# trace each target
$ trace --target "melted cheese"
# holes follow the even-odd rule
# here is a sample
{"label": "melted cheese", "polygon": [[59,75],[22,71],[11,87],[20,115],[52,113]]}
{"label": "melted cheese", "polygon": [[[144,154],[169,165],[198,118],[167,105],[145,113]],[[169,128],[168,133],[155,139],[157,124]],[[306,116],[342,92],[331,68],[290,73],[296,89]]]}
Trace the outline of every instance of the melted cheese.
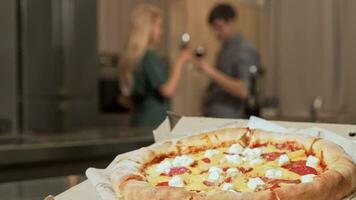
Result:
{"label": "melted cheese", "polygon": [[[181,186],[182,181],[184,184],[184,188],[188,190],[210,192],[218,190],[245,192],[253,191],[255,187],[259,187],[262,183],[256,178],[261,177],[267,177],[271,179],[298,180],[305,182],[311,181],[313,176],[301,176],[284,168],[279,165],[279,158],[273,161],[268,161],[262,158],[263,153],[279,152],[284,153],[290,161],[307,160],[305,150],[298,150],[293,152],[289,150],[282,150],[278,149],[273,145],[264,146],[259,148],[247,148],[241,149],[236,145],[233,147],[226,147],[203,151],[184,156],[178,156],[175,158],[170,158],[164,159],[161,163],[148,166],[145,170],[147,181],[154,186],[163,182],[170,182],[171,185]],[[175,178],[160,174],[161,171],[167,174],[167,169],[176,166],[184,166],[190,169],[190,173],[181,174],[174,176]],[[316,160],[310,157],[310,163],[314,164]],[[322,170],[319,166],[315,168],[320,172]],[[247,171],[243,173],[239,169]],[[208,158],[209,163],[204,159]],[[195,165],[191,166],[194,162]]]}

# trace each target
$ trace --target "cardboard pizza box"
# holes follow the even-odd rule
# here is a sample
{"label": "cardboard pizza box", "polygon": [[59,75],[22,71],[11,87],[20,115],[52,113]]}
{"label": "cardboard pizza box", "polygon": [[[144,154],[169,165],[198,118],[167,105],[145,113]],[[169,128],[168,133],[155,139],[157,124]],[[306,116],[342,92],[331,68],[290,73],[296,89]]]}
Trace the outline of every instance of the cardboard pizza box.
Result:
{"label": "cardboard pizza box", "polygon": [[[289,122],[277,121],[269,122],[256,117],[249,120],[237,119],[222,119],[195,117],[181,117],[175,125],[171,123],[168,118],[155,130],[153,131],[154,137],[156,142],[182,137],[188,135],[229,127],[244,127],[249,126],[255,128],[264,127],[265,129],[280,132],[297,132],[303,129],[308,134],[312,135],[319,134],[324,134],[320,136],[338,143],[348,150],[349,153],[356,152],[356,138],[348,136],[350,132],[356,132],[356,125],[329,124],[317,123]],[[102,200],[97,192],[110,192],[111,188],[99,181],[97,183],[87,180],[54,197],[55,200],[79,200],[83,199],[88,200]],[[121,155],[118,155],[114,160],[104,171],[110,170],[110,169]],[[347,200],[356,199],[355,194],[352,197],[348,197]],[[103,199],[111,199],[109,194]],[[102,177],[98,177],[98,179],[102,179]],[[101,197],[106,196],[102,194]]]}

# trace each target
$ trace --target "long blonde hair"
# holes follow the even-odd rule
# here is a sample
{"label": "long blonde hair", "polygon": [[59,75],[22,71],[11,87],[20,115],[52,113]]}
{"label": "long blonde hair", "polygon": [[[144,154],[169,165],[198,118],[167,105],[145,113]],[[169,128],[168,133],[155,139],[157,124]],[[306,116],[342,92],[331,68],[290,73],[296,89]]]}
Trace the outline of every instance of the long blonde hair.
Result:
{"label": "long blonde hair", "polygon": [[130,26],[129,35],[123,56],[119,65],[119,79],[121,91],[124,96],[130,96],[134,81],[133,78],[133,74],[136,68],[139,61],[144,55],[145,51],[152,45],[152,37],[151,37],[154,26],[158,19],[160,19],[162,15],[161,9],[153,5],[147,4],[141,4],[135,8],[131,17],[130,22]]}

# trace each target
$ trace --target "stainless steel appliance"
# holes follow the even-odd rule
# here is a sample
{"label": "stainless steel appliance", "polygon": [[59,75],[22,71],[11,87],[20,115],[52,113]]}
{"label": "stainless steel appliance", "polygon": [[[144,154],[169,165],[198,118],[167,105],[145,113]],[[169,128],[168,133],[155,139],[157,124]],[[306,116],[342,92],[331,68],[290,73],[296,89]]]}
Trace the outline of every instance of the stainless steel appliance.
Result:
{"label": "stainless steel appliance", "polygon": [[[98,111],[97,88],[98,60],[97,56],[96,5],[96,0],[2,0],[0,8],[1,16],[4,11],[11,20],[1,17],[0,27],[2,40],[9,41],[7,47],[0,49],[6,53],[5,58],[10,65],[3,64],[3,58],[0,59],[1,64],[0,75],[6,77],[6,81],[1,79],[2,87],[6,87],[6,94],[1,90],[0,95],[8,98],[10,108],[6,109],[7,104],[2,102],[0,106],[0,119],[4,117],[4,121],[10,121],[12,131],[29,131],[52,132],[76,129],[95,126]],[[1,32],[8,29],[7,34]],[[10,114],[5,113],[8,109]]]}

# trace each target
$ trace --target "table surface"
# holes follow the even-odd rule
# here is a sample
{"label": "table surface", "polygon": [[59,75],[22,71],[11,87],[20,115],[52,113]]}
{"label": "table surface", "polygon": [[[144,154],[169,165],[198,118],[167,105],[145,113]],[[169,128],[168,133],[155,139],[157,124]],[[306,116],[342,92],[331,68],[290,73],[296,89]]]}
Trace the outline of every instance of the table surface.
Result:
{"label": "table surface", "polygon": [[[349,134],[351,132],[356,132],[356,125],[331,124],[316,123],[302,122],[288,122],[274,121],[275,123],[285,127],[291,127],[300,129],[314,127],[318,127],[326,129],[336,133],[340,135],[350,139],[356,141],[356,137],[350,137]],[[60,194],[55,197],[55,200],[76,200],[80,199],[91,200],[100,200],[99,196],[96,192],[94,187],[92,186],[88,180],[85,181],[70,189]],[[239,120],[243,123],[241,124],[246,124],[248,120]]]}

